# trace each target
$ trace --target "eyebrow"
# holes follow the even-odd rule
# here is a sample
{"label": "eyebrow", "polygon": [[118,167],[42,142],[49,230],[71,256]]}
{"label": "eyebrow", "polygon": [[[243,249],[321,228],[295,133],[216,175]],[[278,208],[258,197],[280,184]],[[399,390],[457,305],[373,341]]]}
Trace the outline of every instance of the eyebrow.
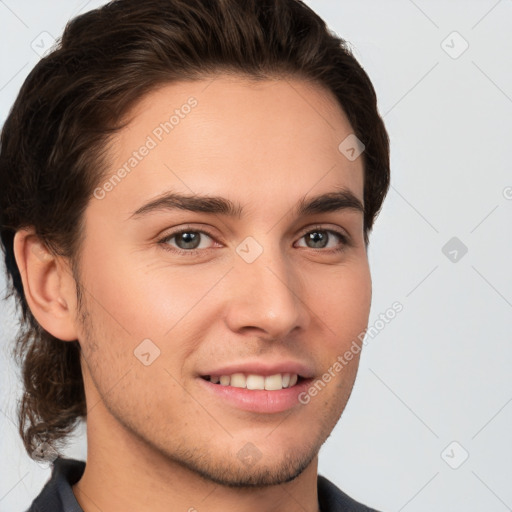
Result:
{"label": "eyebrow", "polygon": [[[194,194],[189,196],[169,191],[144,204],[131,214],[128,218],[140,218],[150,213],[175,210],[182,210],[240,218],[243,212],[243,206],[223,197]],[[341,188],[337,191],[311,197],[304,197],[300,199],[294,209],[297,216],[310,216],[316,214],[334,212],[342,210],[354,210],[364,214],[364,206],[354,193],[345,188]]]}

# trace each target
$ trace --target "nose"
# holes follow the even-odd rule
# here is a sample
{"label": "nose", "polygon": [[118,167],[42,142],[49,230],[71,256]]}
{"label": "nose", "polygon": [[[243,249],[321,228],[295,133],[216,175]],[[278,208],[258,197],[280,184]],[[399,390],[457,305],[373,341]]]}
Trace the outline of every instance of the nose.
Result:
{"label": "nose", "polygon": [[304,291],[298,272],[278,249],[273,251],[265,250],[256,260],[249,263],[241,257],[236,256],[235,267],[230,274],[230,285],[229,302],[227,306],[226,323],[233,332],[244,333],[249,333],[255,336],[274,340],[284,338],[295,330],[306,329],[310,320],[310,312],[304,300]]}

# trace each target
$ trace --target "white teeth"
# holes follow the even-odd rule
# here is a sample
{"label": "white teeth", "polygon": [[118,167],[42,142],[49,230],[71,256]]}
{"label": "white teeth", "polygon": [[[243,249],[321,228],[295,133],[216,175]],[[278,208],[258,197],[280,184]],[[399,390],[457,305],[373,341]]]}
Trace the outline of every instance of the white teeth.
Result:
{"label": "white teeth", "polygon": [[243,388],[247,387],[246,386],[246,378],[244,374],[240,373],[236,373],[231,376],[230,381],[230,385],[234,387]]}
{"label": "white teeth", "polygon": [[209,379],[212,383],[240,388],[244,388],[252,390],[279,390],[294,386],[298,380],[298,375],[286,373],[284,374],[277,374],[269,376],[264,376],[251,374],[236,373],[232,375],[210,376]]}
{"label": "white teeth", "polygon": [[274,375],[265,377],[264,388],[267,390],[279,390],[283,388],[283,380],[281,374],[278,374]]}
{"label": "white teeth", "polygon": [[252,375],[248,375],[246,381],[246,385],[247,389],[254,390],[263,390],[265,387],[265,377],[251,374]]}

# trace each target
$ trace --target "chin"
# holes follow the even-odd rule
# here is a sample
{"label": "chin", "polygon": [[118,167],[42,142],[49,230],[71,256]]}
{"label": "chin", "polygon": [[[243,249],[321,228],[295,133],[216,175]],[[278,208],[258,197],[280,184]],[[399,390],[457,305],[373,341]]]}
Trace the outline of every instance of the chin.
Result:
{"label": "chin", "polygon": [[298,460],[295,456],[293,460],[287,459],[276,465],[264,465],[261,460],[250,463],[241,462],[242,468],[228,468],[224,465],[220,466],[210,465],[206,467],[187,467],[207,480],[223,486],[235,488],[259,488],[283,484],[291,481],[295,479],[311,464],[317,453],[313,453]]}

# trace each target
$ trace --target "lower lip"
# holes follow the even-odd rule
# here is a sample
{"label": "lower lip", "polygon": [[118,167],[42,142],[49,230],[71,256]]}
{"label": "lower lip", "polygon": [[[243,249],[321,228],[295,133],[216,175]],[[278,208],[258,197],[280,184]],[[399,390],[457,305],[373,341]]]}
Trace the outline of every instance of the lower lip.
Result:
{"label": "lower lip", "polygon": [[271,391],[265,390],[251,390],[244,388],[240,388],[213,383],[202,378],[198,378],[202,386],[210,393],[231,405],[239,409],[259,413],[277,413],[285,411],[297,406],[302,405],[299,399],[299,395],[308,389],[313,379],[306,379],[299,381],[294,387]]}

